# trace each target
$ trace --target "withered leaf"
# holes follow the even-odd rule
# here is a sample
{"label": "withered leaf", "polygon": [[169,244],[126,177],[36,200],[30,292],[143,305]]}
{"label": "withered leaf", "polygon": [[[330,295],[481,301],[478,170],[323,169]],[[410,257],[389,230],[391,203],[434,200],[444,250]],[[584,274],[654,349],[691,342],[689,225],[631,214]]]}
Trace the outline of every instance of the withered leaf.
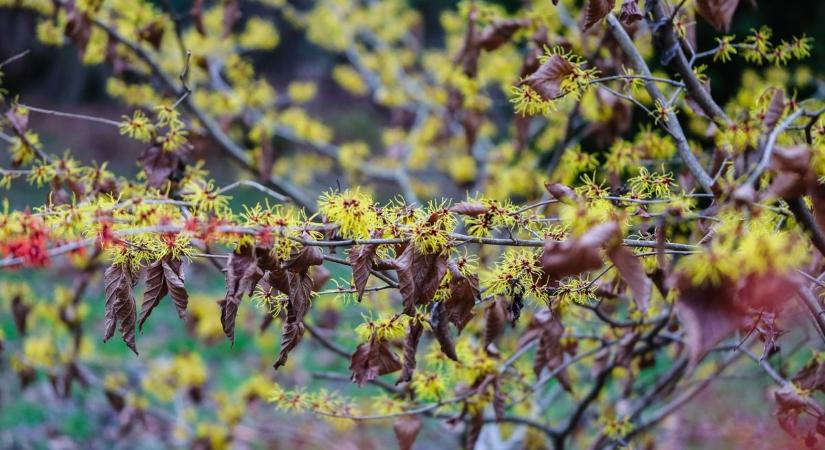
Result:
{"label": "withered leaf", "polygon": [[330,271],[323,266],[319,265],[312,268],[311,275],[313,282],[311,290],[314,291],[318,291],[322,290],[323,286],[330,280],[331,276]]}
{"label": "withered leaf", "polygon": [[[468,276],[464,276],[456,269],[453,273],[449,285],[449,297],[445,304],[449,321],[455,325],[459,335],[473,316],[472,311],[475,305],[476,299],[480,296],[479,281],[477,274],[472,274]],[[455,265],[454,261],[450,261],[450,265]]]}
{"label": "withered leaf", "polygon": [[606,222],[593,227],[578,238],[571,238],[563,242],[551,241],[546,242],[541,258],[542,269],[550,279],[559,279],[566,276],[575,275],[602,267],[601,248],[618,235],[619,229],[617,222]]}
{"label": "withered leaf", "polygon": [[509,41],[513,34],[522,27],[529,25],[529,21],[525,20],[507,19],[496,19],[481,31],[477,43],[478,46],[487,51],[492,51]]}
{"label": "withered leaf", "polygon": [[146,174],[147,183],[152,187],[158,188],[162,188],[165,182],[170,179],[178,167],[180,160],[175,153],[166,151],[159,145],[152,145],[144,150],[144,152],[138,157],[138,161]]}
{"label": "withered leaf", "polygon": [[740,0],[697,0],[696,5],[697,12],[718,31],[728,31],[734,14]]}
{"label": "withered leaf", "polygon": [[303,322],[288,323],[284,325],[282,337],[281,347],[278,360],[274,364],[274,369],[276,370],[287,362],[288,355],[299,343],[304,333],[305,328]]}
{"label": "withered leaf", "polygon": [[236,315],[244,292],[252,293],[263,273],[259,266],[255,248],[249,245],[241,245],[229,257],[225,271],[226,287],[226,297],[218,302],[221,309],[221,322],[225,334],[234,344],[234,332]]}
{"label": "withered leaf", "polygon": [[21,336],[26,334],[27,323],[27,319],[32,309],[32,306],[25,302],[23,300],[19,295],[15,295],[11,303],[11,309],[15,327],[17,331]]}
{"label": "withered leaf", "polygon": [[[564,363],[564,351],[561,341],[564,331],[560,315],[548,309],[540,311],[536,314],[531,322],[530,328],[538,330],[538,343],[533,367],[536,378],[539,378],[544,370],[554,371]],[[566,371],[561,370],[555,377],[566,391],[571,391],[572,387],[567,377]]]}
{"label": "withered leaf", "polygon": [[310,305],[312,289],[314,282],[308,273],[288,273],[289,283],[289,301],[287,317],[287,322],[293,322],[302,320]]}
{"label": "withered leaf", "polygon": [[162,260],[152,263],[147,269],[146,287],[137,326],[141,331],[144,323],[163,297],[170,292],[179,317],[183,319],[188,303],[188,294],[184,286],[181,261],[167,257]]}
{"label": "withered leaf", "polygon": [[497,297],[485,310],[485,326],[483,334],[483,343],[486,350],[491,351],[490,347],[502,332],[503,332],[507,315],[501,298]]}
{"label": "withered leaf", "polygon": [[184,286],[184,278],[182,270],[182,265],[180,260],[175,260],[171,258],[164,259],[162,263],[166,284],[171,297],[178,313],[179,318],[184,318],[188,303],[188,294]]}
{"label": "withered leaf", "polygon": [[476,217],[483,214],[489,212],[489,207],[481,203],[467,202],[459,202],[451,207],[449,211],[459,214],[472,217]]}
{"label": "withered leaf", "polygon": [[386,341],[380,341],[373,336],[370,341],[360,344],[352,355],[350,367],[351,375],[351,380],[361,386],[367,382],[373,380],[378,376],[388,374],[401,369],[402,365],[398,357],[390,348]]}
{"label": "withered leaf", "polygon": [[817,390],[825,392],[825,364],[817,361],[816,359],[813,359],[795,375],[792,380],[799,387],[808,391],[813,391]]}
{"label": "withered leaf", "polygon": [[583,30],[586,31],[594,25],[606,17],[609,12],[615,7],[615,0],[587,0],[585,11]]}
{"label": "withered leaf", "polygon": [[113,264],[104,273],[104,281],[106,300],[104,314],[104,342],[108,341],[114,334],[116,326],[120,332],[124,341],[131,350],[137,355],[138,353],[135,342],[136,306],[132,291],[136,281],[127,265]]}
{"label": "withered leaf", "polygon": [[763,123],[767,129],[773,129],[778,122],[785,110],[785,97],[783,89],[773,89],[774,93],[769,104],[764,116]]}
{"label": "withered leaf", "polygon": [[318,247],[312,246],[305,246],[293,253],[286,262],[285,267],[292,272],[297,273],[306,272],[309,267],[323,264],[323,253]]}
{"label": "withered leaf", "polygon": [[239,0],[224,0],[223,5],[223,37],[225,38],[230,35],[241,16],[240,4]]}
{"label": "withered leaf", "polygon": [[422,254],[412,245],[408,245],[402,253],[394,262],[398,276],[399,288],[403,302],[405,314],[412,315],[416,306],[429,304],[433,298],[447,269],[446,257],[438,254]]}
{"label": "withered leaf", "polygon": [[624,0],[621,7],[619,15],[619,19],[625,26],[629,26],[638,21],[643,19],[643,16],[638,8],[637,0]]}
{"label": "withered leaf", "polygon": [[466,439],[464,448],[467,450],[474,450],[479,439],[484,423],[483,410],[481,409],[471,415],[467,422]]}
{"label": "withered leaf", "polygon": [[203,21],[203,0],[194,0],[190,9],[189,13],[191,18],[194,26],[199,33],[203,36],[207,35],[206,34]]}
{"label": "withered leaf", "polygon": [[358,245],[351,248],[348,255],[349,260],[352,265],[352,269],[353,283],[356,289],[358,301],[360,302],[367,284],[375,255],[377,246],[372,244]]}
{"label": "withered leaf", "polygon": [[432,325],[433,335],[439,343],[442,352],[449,358],[457,362],[458,360],[453,339],[449,330],[449,319],[443,302],[437,302],[433,307],[431,314],[430,321]]}
{"label": "withered leaf", "polygon": [[695,366],[708,352],[715,345],[740,326],[744,315],[742,307],[735,302],[735,287],[731,281],[725,279],[718,285],[707,284],[700,286],[693,286],[689,278],[685,275],[678,273],[675,285],[679,291],[679,299],[677,303],[677,309],[685,330],[690,356],[690,367]]}
{"label": "withered leaf", "polygon": [[561,183],[545,182],[545,187],[548,192],[556,199],[562,202],[570,204],[578,201],[579,197],[572,188]]}
{"label": "withered leaf", "polygon": [[522,81],[534,90],[545,100],[552,100],[558,98],[562,92],[560,86],[565,77],[571,74],[575,67],[565,58],[559,55],[554,54],[531,75]]}
{"label": "withered leaf", "polygon": [[396,384],[410,381],[416,367],[416,358],[417,348],[424,329],[423,325],[419,320],[414,320],[409,323],[407,334],[404,341],[403,348],[403,361],[402,372]]}
{"label": "withered leaf", "polygon": [[405,415],[398,418],[393,424],[393,428],[400,450],[411,450],[418,434],[422,426],[422,422],[417,415]]}
{"label": "withered leaf", "polygon": [[633,295],[633,299],[638,309],[643,312],[647,311],[652,291],[652,282],[645,272],[644,268],[639,258],[637,258],[633,252],[626,247],[619,245],[607,250],[607,254],[615,266],[620,276],[630,288]]}
{"label": "withered leaf", "polygon": [[289,286],[289,301],[287,311],[287,316],[282,334],[282,341],[278,359],[273,365],[276,370],[285,364],[289,354],[299,343],[303,335],[305,328],[303,323],[303,319],[310,306],[311,294],[314,282],[307,272],[299,273],[288,272]]}
{"label": "withered leaf", "polygon": [[164,272],[161,261],[156,261],[148,266],[146,273],[146,285],[138,323],[138,328],[142,331],[143,325],[153,310],[159,303],[162,298],[167,294],[168,288],[166,284]]}

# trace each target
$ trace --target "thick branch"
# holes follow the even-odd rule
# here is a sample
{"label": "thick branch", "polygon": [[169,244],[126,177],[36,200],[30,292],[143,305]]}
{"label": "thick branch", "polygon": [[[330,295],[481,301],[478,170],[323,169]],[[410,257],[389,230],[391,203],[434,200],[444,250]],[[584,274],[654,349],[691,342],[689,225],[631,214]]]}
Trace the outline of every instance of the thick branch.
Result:
{"label": "thick branch", "polygon": [[[676,142],[677,150],[681,158],[704,191],[712,193],[713,180],[704,169],[693,154],[686,137],[675,113],[668,111],[664,125]],[[645,61],[636,48],[632,40],[616,17],[612,13],[608,13],[607,18],[609,29],[619,44],[623,52],[627,55],[636,71],[649,79],[652,75]],[[667,100],[655,82],[649,80],[644,83],[647,90],[653,99],[663,105],[667,105]]]}

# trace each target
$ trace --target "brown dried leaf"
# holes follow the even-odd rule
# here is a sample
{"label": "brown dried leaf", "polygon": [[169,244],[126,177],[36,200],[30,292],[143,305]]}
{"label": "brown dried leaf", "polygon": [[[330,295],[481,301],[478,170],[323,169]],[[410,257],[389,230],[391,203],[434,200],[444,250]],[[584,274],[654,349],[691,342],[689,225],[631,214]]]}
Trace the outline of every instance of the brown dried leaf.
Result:
{"label": "brown dried leaf", "polygon": [[467,277],[454,274],[449,283],[449,297],[445,304],[449,321],[455,325],[459,335],[473,316],[472,311],[475,305],[476,300],[480,294],[478,275],[472,274]]}
{"label": "brown dried leaf", "polygon": [[254,247],[247,245],[238,247],[229,257],[225,271],[226,287],[226,297],[218,302],[221,309],[221,321],[224,332],[230,341],[234,343],[234,334],[235,320],[240,302],[245,292],[252,293],[263,273],[258,264],[258,259]]}
{"label": "brown dried leaf", "polygon": [[433,298],[447,269],[446,257],[438,254],[422,254],[412,245],[408,245],[402,253],[393,263],[398,275],[399,289],[403,302],[405,314],[412,315],[416,306],[429,304]]}
{"label": "brown dried leaf", "polygon": [[239,0],[224,0],[223,11],[223,37],[225,38],[231,34],[241,15]]}
{"label": "brown dried leaf", "polygon": [[171,258],[165,258],[162,263],[166,284],[171,297],[178,313],[179,318],[184,319],[188,303],[188,294],[184,286],[184,278],[182,270],[182,265],[180,260],[174,260]]}
{"label": "brown dried leaf", "polygon": [[21,336],[26,335],[27,319],[32,309],[32,306],[25,302],[23,300],[18,294],[12,299],[11,308],[14,324],[17,331]]}
{"label": "brown dried leaf", "polygon": [[570,204],[575,203],[579,200],[579,197],[572,188],[560,183],[545,182],[545,187],[548,192],[556,199],[562,202]]}
{"label": "brown dried leaf", "polygon": [[135,342],[136,306],[132,291],[136,281],[130,269],[124,265],[112,265],[104,272],[104,282],[106,297],[104,316],[104,343],[113,336],[116,326],[120,332],[124,341],[131,350],[137,355],[138,353]]}
{"label": "brown dried leaf", "polygon": [[423,325],[418,319],[410,322],[403,346],[403,361],[402,372],[396,384],[410,381],[414,372],[416,365],[416,360],[417,348],[424,329]]}
{"label": "brown dried leaf", "polygon": [[718,285],[711,285],[693,286],[689,278],[685,275],[676,273],[677,280],[675,284],[680,293],[677,308],[687,336],[687,343],[690,354],[690,366],[694,366],[719,342],[740,326],[745,312],[734,300],[735,290],[733,283],[728,280],[724,280]]}
{"label": "brown dried leaf", "polygon": [[522,81],[534,90],[545,100],[551,100],[555,99],[561,94],[560,85],[564,78],[573,72],[574,67],[568,60],[561,56],[554,54],[531,75]]}
{"label": "brown dried leaf", "polygon": [[507,315],[501,298],[497,297],[485,310],[485,328],[483,334],[483,341],[485,349],[489,349],[490,346],[504,330]]}
{"label": "brown dried leaf", "polygon": [[458,360],[453,339],[449,330],[449,318],[443,302],[437,302],[432,309],[430,320],[432,327],[434,336],[439,343],[442,352],[449,358],[457,362]]}
{"label": "brown dried leaf", "polygon": [[360,303],[370,275],[377,247],[376,245],[369,244],[367,245],[360,245],[352,247],[349,251],[348,257],[352,267],[353,283],[357,292],[357,298]]}
{"label": "brown dried leaf", "polygon": [[477,43],[479,47],[487,51],[492,51],[496,49],[507,42],[517,30],[525,26],[529,25],[529,21],[525,20],[507,19],[496,19],[481,31]]}
{"label": "brown dried leaf", "polygon": [[626,26],[630,26],[636,22],[643,19],[643,16],[638,8],[637,0],[624,0],[620,10],[619,16],[619,20]]}
{"label": "brown dried leaf", "polygon": [[286,262],[285,267],[292,272],[297,273],[305,272],[312,266],[322,265],[323,261],[323,253],[318,247],[312,246],[305,246],[293,253],[288,261]]}
{"label": "brown dried leaf", "polygon": [[652,282],[645,272],[644,268],[639,258],[630,250],[626,247],[619,245],[608,250],[607,254],[615,266],[620,276],[630,288],[633,295],[633,299],[638,309],[643,312],[647,312],[652,292]]}
{"label": "brown dried leaf", "polygon": [[173,174],[179,166],[180,160],[175,153],[166,151],[159,145],[152,145],[144,150],[144,152],[138,157],[138,161],[146,174],[147,182],[151,187],[162,188],[165,182],[170,179]]}
{"label": "brown dried leaf", "polygon": [[206,34],[203,21],[203,0],[194,0],[189,12],[191,19],[192,17],[193,24],[197,31],[203,36],[207,35]]}
{"label": "brown dried leaf", "polygon": [[148,318],[152,311],[159,303],[162,298],[167,294],[168,288],[165,279],[164,271],[161,261],[156,261],[147,267],[146,278],[146,285],[138,323],[138,328],[142,331],[143,324]]}
{"label": "brown dried leaf", "polygon": [[773,129],[783,115],[786,105],[784,91],[781,89],[774,88],[774,95],[773,95],[764,116],[763,123],[767,129]]}
{"label": "brown dried leaf", "polygon": [[303,322],[298,322],[294,323],[285,323],[282,338],[281,347],[278,360],[274,364],[273,366],[275,370],[282,366],[286,363],[289,354],[299,343],[304,333],[305,328]]}
{"label": "brown dried leaf", "polygon": [[616,222],[607,222],[593,227],[578,238],[572,238],[562,242],[552,241],[546,242],[541,258],[542,267],[544,271],[551,280],[560,279],[566,276],[575,275],[602,267],[601,248],[617,236],[620,228]]}
{"label": "brown dried leaf", "polygon": [[740,0],[697,0],[696,7],[697,12],[718,31],[723,31],[728,32],[731,22]]}
{"label": "brown dried leaf", "polygon": [[422,422],[417,415],[405,415],[398,418],[393,424],[393,428],[400,450],[411,450],[418,434],[422,426]]}
{"label": "brown dried leaf", "polygon": [[[538,330],[538,343],[533,368],[536,377],[539,379],[544,369],[552,372],[561,366],[564,362],[564,350],[561,341],[564,331],[560,315],[553,313],[549,308],[538,312],[534,317],[529,328]],[[565,390],[572,391],[572,388],[565,371],[563,370],[556,374],[556,378]]]}
{"label": "brown dried leaf", "polygon": [[349,368],[352,373],[351,380],[361,386],[367,382],[373,380],[378,376],[394,372],[402,368],[401,362],[385,341],[379,341],[374,337],[369,341],[359,345],[351,357],[351,363]]}
{"label": "brown dried leaf", "polygon": [[459,214],[472,217],[476,217],[485,213],[489,212],[489,207],[481,203],[465,202],[461,202],[454,205],[450,208],[450,211]]}
{"label": "brown dried leaf", "polygon": [[585,7],[585,15],[583,29],[585,32],[594,25],[606,17],[609,12],[615,7],[615,0],[587,0],[587,3]]}

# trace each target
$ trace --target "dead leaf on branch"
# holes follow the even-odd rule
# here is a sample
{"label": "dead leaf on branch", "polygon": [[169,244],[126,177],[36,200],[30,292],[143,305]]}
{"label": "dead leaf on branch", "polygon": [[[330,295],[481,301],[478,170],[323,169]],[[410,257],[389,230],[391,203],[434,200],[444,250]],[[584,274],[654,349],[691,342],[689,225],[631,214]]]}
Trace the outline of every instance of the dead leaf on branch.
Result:
{"label": "dead leaf on branch", "polygon": [[127,264],[113,264],[104,272],[104,281],[106,300],[104,314],[104,342],[108,341],[114,334],[115,328],[119,330],[125,343],[137,355],[135,339],[136,313],[136,305],[132,290],[137,280]]}
{"label": "dead leaf on branch", "polygon": [[402,364],[398,357],[390,348],[388,343],[373,336],[369,341],[359,345],[351,357],[350,370],[352,372],[351,381],[361,386],[367,382],[373,380],[378,376],[388,374],[402,369]]}
{"label": "dead leaf on branch", "polygon": [[739,4],[739,0],[697,0],[696,5],[696,11],[718,31],[728,31],[734,14]]}

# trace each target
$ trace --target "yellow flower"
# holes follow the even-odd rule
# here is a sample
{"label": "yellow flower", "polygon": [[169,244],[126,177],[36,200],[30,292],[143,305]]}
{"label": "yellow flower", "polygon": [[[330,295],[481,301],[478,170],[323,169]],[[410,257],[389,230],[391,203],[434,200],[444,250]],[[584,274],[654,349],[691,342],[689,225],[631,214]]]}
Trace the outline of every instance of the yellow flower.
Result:
{"label": "yellow flower", "polygon": [[123,116],[123,121],[120,125],[120,133],[134,139],[144,142],[150,141],[154,133],[155,127],[149,120],[147,116],[142,111],[138,110],[134,112],[133,117]]}

